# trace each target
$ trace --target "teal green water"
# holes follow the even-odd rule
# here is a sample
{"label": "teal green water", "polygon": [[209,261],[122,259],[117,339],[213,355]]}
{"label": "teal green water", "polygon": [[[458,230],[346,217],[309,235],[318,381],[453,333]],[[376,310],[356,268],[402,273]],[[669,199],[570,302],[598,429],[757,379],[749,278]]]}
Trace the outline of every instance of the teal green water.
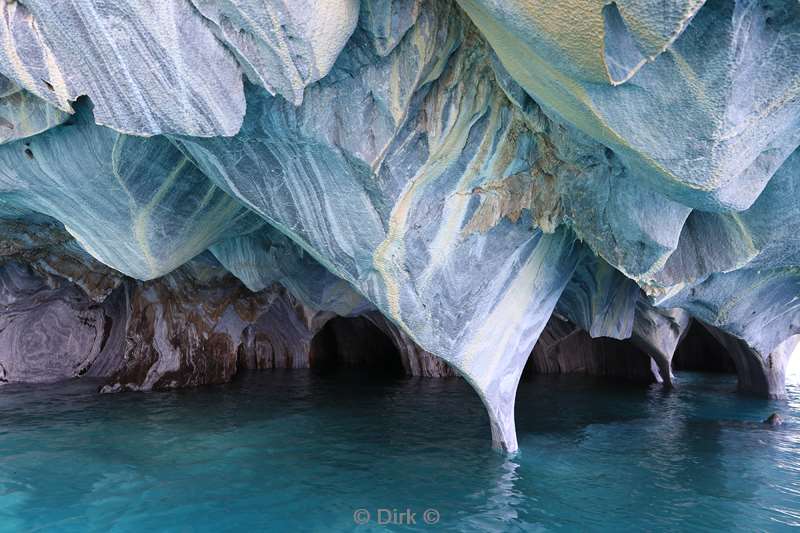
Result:
{"label": "teal green water", "polygon": [[[578,379],[540,379],[522,384],[516,401],[521,452],[511,458],[490,450],[488,420],[476,395],[460,380],[409,379],[379,383],[352,376],[319,377],[302,370],[252,373],[229,385],[168,393],[97,395],[90,381],[35,387],[7,386],[0,389],[0,529],[4,531],[310,531],[447,530],[457,531],[630,530],[778,530],[800,525],[800,389],[791,386],[789,401],[771,402],[734,394],[735,380],[729,376],[681,375],[681,388],[672,392]],[[407,508],[415,514],[416,525],[376,524]],[[777,430],[757,422],[777,409],[788,422]],[[361,508],[370,513],[368,525],[356,527],[353,514]]]}

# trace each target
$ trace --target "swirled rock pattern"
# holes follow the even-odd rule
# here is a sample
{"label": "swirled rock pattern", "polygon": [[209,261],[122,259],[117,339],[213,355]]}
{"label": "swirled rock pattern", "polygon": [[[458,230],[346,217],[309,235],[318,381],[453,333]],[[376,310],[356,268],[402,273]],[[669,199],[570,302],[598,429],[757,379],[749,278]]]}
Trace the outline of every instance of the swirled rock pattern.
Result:
{"label": "swirled rock pattern", "polygon": [[[800,333],[800,7],[794,0],[553,1],[499,0],[338,0],[327,2],[267,0],[84,1],[19,0],[0,4],[0,258],[15,303],[4,310],[0,363],[6,380],[48,380],[86,373],[110,379],[106,390],[165,388],[230,380],[240,368],[305,367],[331,319],[354,318],[330,327],[338,347],[354,346],[341,336],[375,326],[389,336],[410,375],[463,375],[488,407],[495,445],[515,450],[514,409],[516,387],[526,365],[541,372],[581,371],[654,380],[675,386],[671,359],[694,319],[732,353],[742,389],[778,397],[783,389],[783,370]],[[38,310],[35,332],[52,322],[53,339],[25,330],[23,317]]]}
{"label": "swirled rock pattern", "polygon": [[147,280],[166,274],[205,250],[209,245],[230,232],[237,234],[258,228],[262,222],[209,181],[185,156],[163,137],[145,138],[126,135],[94,125],[89,107],[81,107],[68,124],[24,141],[0,146],[0,194],[11,203],[58,219],[87,252],[109,266],[138,279]]}
{"label": "swirled rock pattern", "polygon": [[58,380],[82,375],[87,372],[104,346],[104,317],[101,309],[93,304],[78,287],[49,288],[27,268],[14,261],[5,266],[0,273],[0,298],[3,306],[0,327],[0,380],[37,382]]}

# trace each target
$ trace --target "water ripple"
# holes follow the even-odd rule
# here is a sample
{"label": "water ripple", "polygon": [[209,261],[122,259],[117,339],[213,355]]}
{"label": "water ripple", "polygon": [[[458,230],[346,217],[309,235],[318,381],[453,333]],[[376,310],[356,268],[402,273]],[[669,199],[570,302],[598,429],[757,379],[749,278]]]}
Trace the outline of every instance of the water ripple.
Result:
{"label": "water ripple", "polygon": [[[734,394],[735,381],[727,376],[679,375],[679,389],[639,388],[580,378],[543,378],[521,384],[516,405],[521,452],[511,458],[488,449],[488,420],[480,401],[463,381],[413,379],[376,383],[355,375],[320,378],[302,370],[250,373],[231,385],[157,394],[96,395],[94,383],[85,381],[40,387],[4,386],[0,398],[0,530],[129,531],[174,529],[195,531],[284,530],[350,531],[354,528],[353,511],[386,509],[438,510],[441,529],[456,531],[644,530],[769,530],[800,525],[800,386],[790,386],[787,401],[768,401]],[[781,428],[769,428],[759,422],[773,411],[780,411],[787,423]],[[414,530],[410,527],[372,524],[374,530]]]}

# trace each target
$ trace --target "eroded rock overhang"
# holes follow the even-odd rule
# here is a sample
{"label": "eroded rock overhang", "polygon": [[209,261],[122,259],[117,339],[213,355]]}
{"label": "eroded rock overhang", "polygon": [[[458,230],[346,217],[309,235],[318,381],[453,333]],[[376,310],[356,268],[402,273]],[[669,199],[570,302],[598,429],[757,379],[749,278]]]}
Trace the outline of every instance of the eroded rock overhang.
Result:
{"label": "eroded rock overhang", "polygon": [[[283,339],[307,338],[323,321],[313,316],[371,316],[396,336],[452,366],[473,385],[488,409],[495,444],[516,450],[513,412],[516,387],[530,353],[554,312],[591,336],[630,339],[654,360],[660,380],[670,383],[672,353],[693,317],[714,329],[754,374],[752,389],[778,396],[783,387],[781,370],[799,331],[800,246],[798,90],[800,71],[800,19],[797,2],[680,1],[550,2],[471,0],[344,0],[333,2],[215,2],[180,0],[158,5],[136,0],[115,3],[20,0],[0,6],[0,206],[4,257],[12,290],[29,295],[15,317],[46,304],[47,316],[98,324],[122,309],[107,331],[87,330],[69,360],[39,364],[41,376],[77,373],[112,345],[114,326],[138,332],[126,363],[129,389],[176,382],[195,352],[219,353],[211,381],[229,379],[238,348],[255,342],[259,320]],[[21,363],[25,342],[0,345],[5,380],[33,380],[37,374]],[[28,271],[51,280],[46,289]]]}

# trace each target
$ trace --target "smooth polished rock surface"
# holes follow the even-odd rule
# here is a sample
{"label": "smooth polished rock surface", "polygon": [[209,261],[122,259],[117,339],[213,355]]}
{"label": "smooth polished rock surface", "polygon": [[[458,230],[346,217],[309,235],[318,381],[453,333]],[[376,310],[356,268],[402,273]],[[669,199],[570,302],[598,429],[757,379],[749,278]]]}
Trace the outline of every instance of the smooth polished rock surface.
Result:
{"label": "smooth polished rock surface", "polygon": [[88,253],[107,265],[137,279],[148,280],[166,274],[205,250],[208,246],[227,234],[238,234],[260,227],[262,222],[212,183],[179,151],[163,137],[144,138],[126,135],[94,124],[90,107],[83,104],[69,123],[29,139],[0,146],[0,194],[7,202],[57,219]]}

